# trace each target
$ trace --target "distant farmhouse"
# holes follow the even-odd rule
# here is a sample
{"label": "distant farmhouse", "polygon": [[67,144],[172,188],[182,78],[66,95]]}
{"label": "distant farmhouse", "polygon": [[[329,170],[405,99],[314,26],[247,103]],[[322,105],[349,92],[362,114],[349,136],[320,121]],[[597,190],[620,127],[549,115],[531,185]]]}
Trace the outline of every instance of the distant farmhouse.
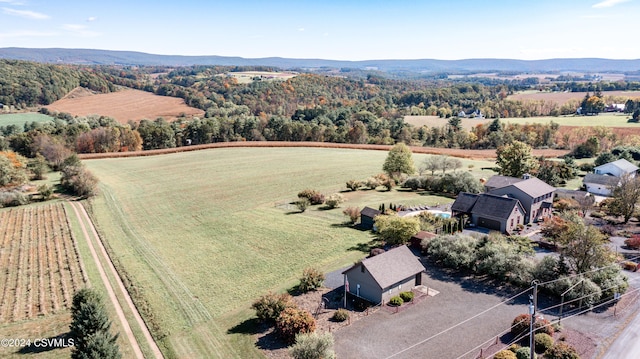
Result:
{"label": "distant farmhouse", "polygon": [[510,234],[521,225],[525,225],[542,219],[551,215],[553,203],[553,195],[555,188],[534,177],[526,175],[522,178],[518,178],[503,176],[493,176],[485,184],[485,193],[480,194],[460,193],[451,207],[453,216],[460,218],[467,217],[473,225]]}
{"label": "distant farmhouse", "polygon": [[365,259],[343,272],[346,292],[366,300],[375,304],[388,302],[391,297],[396,296],[405,291],[411,291],[414,287],[422,285],[422,274],[426,269],[417,258],[405,244],[381,254]]}
{"label": "distant farmhouse", "polygon": [[615,161],[598,166],[594,168],[594,173],[589,173],[584,177],[583,182],[588,192],[596,195],[607,196],[611,196],[615,187],[619,185],[621,176],[628,175],[634,178],[639,168],[625,159],[620,159]]}

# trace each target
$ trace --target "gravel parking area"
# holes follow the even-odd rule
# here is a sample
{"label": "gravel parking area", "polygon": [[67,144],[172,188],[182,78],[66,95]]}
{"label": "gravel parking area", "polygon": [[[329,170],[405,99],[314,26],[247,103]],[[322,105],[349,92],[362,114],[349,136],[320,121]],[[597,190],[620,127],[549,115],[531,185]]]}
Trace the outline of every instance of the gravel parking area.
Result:
{"label": "gravel parking area", "polygon": [[[440,293],[397,313],[385,310],[378,311],[334,332],[336,356],[342,358],[478,358],[481,348],[492,348],[484,353],[485,357],[501,349],[501,344],[496,345],[496,340],[508,339],[508,334],[503,336],[503,332],[509,328],[514,317],[528,311],[528,292],[501,306],[499,303],[517,294],[508,288],[496,289],[495,284],[485,284],[473,277],[462,278],[454,273],[426,264],[428,276],[423,283]],[[637,307],[634,301],[617,310],[617,315],[613,317],[613,307],[606,311],[594,312],[572,318],[567,318],[562,321],[567,338],[579,338],[584,359],[595,358],[598,351],[597,344],[606,346],[612,339]],[[543,308],[557,303],[548,302],[541,296],[538,307]],[[552,313],[541,313],[546,319],[555,319]],[[477,318],[458,324],[478,314]],[[636,273],[631,273],[630,277],[635,277]]]}

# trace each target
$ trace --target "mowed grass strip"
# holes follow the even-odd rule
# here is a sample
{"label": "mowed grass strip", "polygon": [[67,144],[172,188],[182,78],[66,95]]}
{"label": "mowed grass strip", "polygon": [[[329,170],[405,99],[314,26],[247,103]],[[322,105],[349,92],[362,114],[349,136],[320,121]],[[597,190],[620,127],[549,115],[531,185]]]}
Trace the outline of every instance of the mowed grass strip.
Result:
{"label": "mowed grass strip", "polygon": [[[344,189],[344,183],[350,179],[362,180],[379,173],[387,153],[382,151],[310,148],[227,148],[148,157],[90,160],[84,162],[101,180],[102,194],[92,202],[93,213],[102,234],[152,309],[156,321],[167,336],[164,345],[169,345],[179,357],[261,357],[252,341],[241,334],[226,334],[230,328],[241,323],[251,313],[248,309],[253,300],[271,290],[283,290],[295,284],[303,269],[310,266],[328,270],[347,266],[365,254],[357,251],[358,245],[372,241],[372,234],[340,226],[346,220],[341,211],[348,206],[377,205],[382,202],[443,203],[451,199],[403,192],[363,191],[344,193],[348,200],[340,208],[325,210],[315,206],[301,214],[286,203],[294,200],[301,189],[312,188],[328,194]],[[465,160],[464,171],[470,163],[476,176],[484,176],[481,167],[494,165],[490,162],[476,162]],[[415,155],[416,165],[427,155]]]}
{"label": "mowed grass strip", "polygon": [[22,129],[25,123],[30,122],[44,123],[45,122],[53,122],[53,118],[49,116],[43,114],[37,113],[16,113],[14,114],[0,114],[0,126],[4,126],[15,125]]}

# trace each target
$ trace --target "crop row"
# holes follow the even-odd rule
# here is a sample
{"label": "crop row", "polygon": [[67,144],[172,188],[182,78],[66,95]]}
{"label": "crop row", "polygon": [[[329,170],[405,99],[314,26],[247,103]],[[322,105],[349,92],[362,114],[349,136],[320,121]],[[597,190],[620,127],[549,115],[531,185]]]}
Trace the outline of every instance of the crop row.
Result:
{"label": "crop row", "polygon": [[0,280],[2,291],[0,299],[0,323],[13,322],[55,312],[70,307],[73,293],[84,286],[87,281],[86,273],[79,258],[79,254],[62,204],[58,203],[32,207],[16,208],[0,212]]}

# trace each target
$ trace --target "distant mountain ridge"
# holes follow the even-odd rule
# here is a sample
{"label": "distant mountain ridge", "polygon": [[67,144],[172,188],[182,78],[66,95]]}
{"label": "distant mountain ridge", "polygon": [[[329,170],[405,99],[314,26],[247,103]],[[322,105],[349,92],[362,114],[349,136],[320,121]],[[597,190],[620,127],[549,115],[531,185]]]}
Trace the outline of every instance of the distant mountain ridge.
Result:
{"label": "distant mountain ridge", "polygon": [[245,66],[270,66],[284,69],[303,68],[307,69],[318,68],[336,68],[373,69],[381,71],[442,72],[473,72],[494,71],[533,72],[538,73],[567,71],[588,72],[631,72],[640,71],[640,59],[630,60],[621,60],[597,58],[581,58],[534,60],[492,59],[439,60],[433,59],[401,60],[376,60],[354,61],[282,58],[278,57],[252,58],[217,56],[199,56],[159,55],[140,52],[85,49],[43,48],[44,49],[8,47],[10,48],[0,48],[0,58],[30,61],[45,63],[56,63],[94,65],[138,65],[181,66],[204,65]]}

